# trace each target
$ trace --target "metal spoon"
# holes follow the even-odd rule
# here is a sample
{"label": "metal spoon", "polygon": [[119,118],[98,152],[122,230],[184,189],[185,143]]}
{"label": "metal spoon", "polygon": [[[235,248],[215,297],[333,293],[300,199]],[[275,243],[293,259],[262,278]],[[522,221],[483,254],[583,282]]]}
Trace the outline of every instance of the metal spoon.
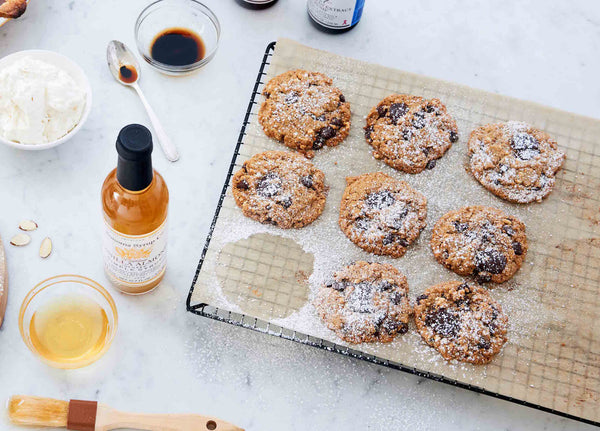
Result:
{"label": "metal spoon", "polygon": [[[175,146],[165,132],[158,118],[143,94],[137,82],[140,78],[141,72],[138,61],[124,43],[114,40],[108,43],[107,52],[107,60],[109,68],[112,74],[117,81],[124,85],[132,87],[137,93],[141,100],[151,121],[153,128],[158,138],[159,143],[166,157],[169,161],[174,162],[179,159],[179,155]],[[129,83],[125,82],[121,79],[120,70],[121,66],[132,66],[137,71],[137,77],[133,82]]]}

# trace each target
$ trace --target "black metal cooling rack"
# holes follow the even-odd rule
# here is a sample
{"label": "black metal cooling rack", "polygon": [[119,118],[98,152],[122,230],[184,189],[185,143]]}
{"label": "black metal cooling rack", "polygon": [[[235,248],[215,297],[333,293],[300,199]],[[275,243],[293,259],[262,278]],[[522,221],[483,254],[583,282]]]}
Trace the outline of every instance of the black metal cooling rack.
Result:
{"label": "black metal cooling rack", "polygon": [[490,391],[433,373],[423,371],[356,350],[293,330],[247,315],[218,308],[206,303],[191,304],[192,295],[209,247],[212,236],[221,210],[240,149],[243,144],[252,109],[257,102],[256,97],[260,94],[259,87],[264,84],[263,79],[266,75],[266,70],[275,51],[276,42],[270,42],[266,48],[243,122],[227,175],[200,259],[186,302],[187,311],[211,319],[311,346],[369,362],[458,387],[550,413],[599,427],[600,423],[540,405]]}

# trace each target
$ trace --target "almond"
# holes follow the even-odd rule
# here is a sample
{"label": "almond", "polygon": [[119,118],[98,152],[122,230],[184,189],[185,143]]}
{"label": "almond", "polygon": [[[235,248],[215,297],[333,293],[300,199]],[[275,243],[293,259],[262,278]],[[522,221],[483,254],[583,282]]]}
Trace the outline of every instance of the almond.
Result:
{"label": "almond", "polygon": [[50,237],[45,237],[47,238],[44,238],[40,246],[39,254],[41,258],[46,258],[51,254],[52,250],[52,243]]}
{"label": "almond", "polygon": [[31,220],[23,220],[19,225],[19,229],[23,230],[24,231],[33,231],[37,229],[38,227],[37,223]]}
{"label": "almond", "polygon": [[11,244],[15,246],[24,246],[30,243],[31,239],[29,235],[22,233],[15,235],[10,241]]}

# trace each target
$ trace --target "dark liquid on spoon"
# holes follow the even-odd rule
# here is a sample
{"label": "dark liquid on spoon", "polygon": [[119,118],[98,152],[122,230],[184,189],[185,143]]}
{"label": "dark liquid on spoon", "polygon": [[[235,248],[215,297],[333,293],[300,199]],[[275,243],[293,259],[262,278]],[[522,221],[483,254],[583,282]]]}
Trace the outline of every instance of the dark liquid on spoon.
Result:
{"label": "dark liquid on spoon", "polygon": [[138,76],[136,69],[133,66],[129,65],[124,65],[120,67],[119,72],[119,77],[122,82],[128,83],[132,83],[136,81]]}
{"label": "dark liquid on spoon", "polygon": [[174,66],[183,66],[192,64],[203,59],[205,55],[205,48],[204,43],[200,36],[194,32],[188,29],[175,27],[164,30],[156,36],[151,45],[150,53],[152,58],[157,61],[164,64]]}

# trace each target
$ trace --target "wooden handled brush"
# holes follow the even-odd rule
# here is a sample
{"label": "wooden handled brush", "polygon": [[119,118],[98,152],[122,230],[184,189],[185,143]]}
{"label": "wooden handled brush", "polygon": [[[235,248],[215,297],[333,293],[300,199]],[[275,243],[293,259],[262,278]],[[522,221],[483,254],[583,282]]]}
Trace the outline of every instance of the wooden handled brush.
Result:
{"label": "wooden handled brush", "polygon": [[70,400],[70,402],[46,398],[16,395],[9,400],[9,418],[14,424],[28,426],[65,427],[70,430],[83,431],[105,431],[124,428],[152,431],[244,431],[243,429],[216,418],[191,414],[143,414],[127,413],[115,410],[105,405],[92,401]]}

